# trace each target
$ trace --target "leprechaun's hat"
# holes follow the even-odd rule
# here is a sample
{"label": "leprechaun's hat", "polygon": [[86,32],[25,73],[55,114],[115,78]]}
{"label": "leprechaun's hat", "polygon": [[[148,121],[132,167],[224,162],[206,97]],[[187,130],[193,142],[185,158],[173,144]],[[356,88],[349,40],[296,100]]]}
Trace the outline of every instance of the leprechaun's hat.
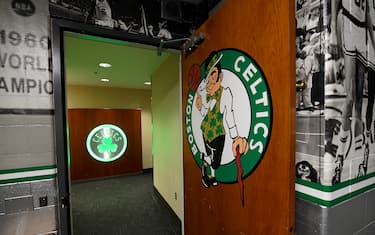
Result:
{"label": "leprechaun's hat", "polygon": [[209,75],[215,67],[220,61],[222,59],[223,55],[222,53],[218,54],[217,52],[213,51],[209,56],[206,61],[206,66],[205,79],[207,79]]}

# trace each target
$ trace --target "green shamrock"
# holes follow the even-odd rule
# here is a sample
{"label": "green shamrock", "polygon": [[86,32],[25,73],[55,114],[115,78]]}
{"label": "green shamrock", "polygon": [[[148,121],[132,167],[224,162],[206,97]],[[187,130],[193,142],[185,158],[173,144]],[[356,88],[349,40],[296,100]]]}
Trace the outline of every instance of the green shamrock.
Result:
{"label": "green shamrock", "polygon": [[219,133],[223,133],[223,126],[220,125],[216,127],[216,132]]}
{"label": "green shamrock", "polygon": [[101,153],[108,152],[108,153],[112,152],[116,152],[116,151],[118,147],[118,145],[113,143],[112,142],[112,138],[110,137],[108,138],[103,138],[102,144],[98,145],[97,147],[99,152]]}
{"label": "green shamrock", "polygon": [[212,128],[216,126],[216,119],[211,119],[210,122],[210,127]]}

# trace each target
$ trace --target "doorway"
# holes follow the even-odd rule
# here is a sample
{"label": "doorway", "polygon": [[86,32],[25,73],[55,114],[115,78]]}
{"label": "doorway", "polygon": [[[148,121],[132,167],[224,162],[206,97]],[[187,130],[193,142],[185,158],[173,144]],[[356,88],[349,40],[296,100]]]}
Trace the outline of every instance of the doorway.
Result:
{"label": "doorway", "polygon": [[[76,234],[96,234],[143,234],[148,234],[153,230],[157,234],[179,234],[181,230],[181,225],[178,219],[174,221],[172,217],[164,227],[163,220],[158,221],[155,212],[162,212],[165,208],[167,213],[174,213],[176,219],[176,203],[182,204],[182,193],[176,189],[171,193],[165,191],[166,185],[161,180],[166,177],[159,173],[156,180],[151,177],[159,172],[155,167],[163,168],[163,161],[156,161],[152,151],[163,152],[163,147],[155,146],[151,139],[151,131],[151,126],[154,130],[161,129],[153,124],[158,122],[151,113],[151,97],[160,92],[160,88],[154,91],[144,82],[158,81],[158,77],[163,77],[163,68],[158,70],[159,66],[167,66],[168,60],[176,60],[179,67],[179,54],[164,53],[159,57],[155,48],[147,47],[122,40],[110,38],[111,34],[97,36],[89,33],[79,33],[60,27],[61,42],[60,53],[60,80],[55,80],[56,130],[69,130],[70,136],[77,127],[72,128],[70,123],[71,114],[82,109],[85,114],[91,109],[104,113],[111,111],[129,111],[139,115],[140,128],[133,128],[139,131],[141,151],[135,154],[141,159],[141,168],[137,167],[127,172],[112,172],[103,175],[78,178],[80,181],[72,181],[73,153],[68,151],[69,134],[64,131],[57,135],[57,143],[65,143],[65,149],[60,149],[64,153],[58,153],[59,185],[61,209],[60,213],[66,220],[61,223],[64,234],[70,234],[70,226]],[[122,158],[127,159],[132,157],[127,155],[129,148],[121,157],[113,162],[99,162],[94,158],[87,160],[105,168],[110,164],[116,168],[125,168],[116,166]],[[128,197],[127,192],[134,195],[142,193],[134,198],[139,199],[138,205],[126,212],[124,207],[138,203]],[[75,204],[81,199],[80,209],[87,206],[88,211],[81,211],[75,212]],[[80,68],[80,64],[90,64],[87,76]],[[86,149],[78,154],[81,159],[83,154],[90,158],[90,152]],[[78,167],[78,171],[89,171],[84,163]],[[99,63],[104,63],[112,64],[110,68],[99,67]],[[86,122],[94,117],[89,115],[84,118],[81,123]],[[130,224],[142,229],[135,232]],[[114,72],[114,67],[126,69],[121,71]],[[123,53],[119,51],[126,47],[130,51]],[[178,228],[172,228],[172,224],[177,221]],[[138,74],[132,73],[131,68],[138,70]],[[91,202],[98,199],[103,205]],[[158,226],[154,228],[147,227],[153,223]],[[131,64],[141,60],[141,65]],[[177,115],[181,123],[180,109]],[[102,193],[106,191],[110,192],[105,197]],[[102,59],[95,58],[95,54],[100,55]],[[133,120],[125,115],[123,119]],[[179,185],[182,189],[182,176]],[[138,211],[141,218],[135,217]],[[71,46],[72,41],[79,44]],[[137,188],[143,189],[139,192],[135,192]],[[147,69],[153,72],[147,75]],[[147,224],[136,224],[142,221]],[[69,144],[71,151],[73,143]],[[130,59],[123,59],[128,55]],[[144,172],[155,172],[151,173],[141,174]],[[110,56],[115,58],[112,62]],[[157,87],[163,86],[161,82]],[[78,223],[86,225],[81,227]],[[54,56],[54,67],[56,61]],[[90,171],[99,171],[95,169]],[[145,190],[148,184],[149,188]]]}

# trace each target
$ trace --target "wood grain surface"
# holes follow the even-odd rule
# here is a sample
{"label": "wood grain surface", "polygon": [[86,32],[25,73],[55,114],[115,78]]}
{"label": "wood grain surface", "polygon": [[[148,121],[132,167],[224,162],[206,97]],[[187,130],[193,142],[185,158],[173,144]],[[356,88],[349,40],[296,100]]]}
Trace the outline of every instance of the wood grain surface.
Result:
{"label": "wood grain surface", "polygon": [[[69,109],[68,114],[70,153],[70,168],[71,180],[78,180],[95,178],[112,176],[142,171],[142,155],[141,132],[141,110],[109,109]],[[104,163],[96,160],[91,157],[86,149],[86,139],[90,131],[97,126],[103,124],[112,124],[118,126],[125,132],[128,140],[128,146],[123,156],[113,162]]]}
{"label": "wood grain surface", "polygon": [[[266,152],[261,162],[253,173],[244,180],[246,202],[243,208],[240,202],[240,196],[237,184],[220,184],[216,187],[204,188],[201,182],[201,172],[194,160],[188,145],[186,133],[184,131],[184,155],[185,231],[186,235],[206,234],[241,235],[259,235],[294,234],[295,195],[294,191],[295,133],[295,30],[294,1],[288,0],[231,0],[226,2],[196,31],[205,33],[206,37],[204,41],[193,53],[183,56],[182,64],[183,70],[183,108],[185,113],[186,101],[188,89],[188,78],[189,70],[193,64],[201,64],[212,51],[227,48],[236,48],[246,52],[255,59],[263,71],[270,88],[273,105],[273,121],[271,138]],[[182,122],[185,127],[185,114]]]}

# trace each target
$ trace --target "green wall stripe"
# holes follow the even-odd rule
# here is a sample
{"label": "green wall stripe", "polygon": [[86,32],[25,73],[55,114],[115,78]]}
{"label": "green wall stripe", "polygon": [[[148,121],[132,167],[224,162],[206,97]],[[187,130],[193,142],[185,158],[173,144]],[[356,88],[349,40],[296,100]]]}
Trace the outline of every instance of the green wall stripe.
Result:
{"label": "green wall stripe", "polygon": [[325,206],[329,206],[330,202],[328,201],[323,200],[306,194],[296,191],[296,197],[302,199],[315,203],[321,205]]}
{"label": "green wall stripe", "polygon": [[33,181],[48,179],[51,179],[56,178],[57,174],[51,174],[53,175],[48,175],[38,176],[30,177],[20,178],[5,180],[0,180],[0,184],[18,183],[20,182]]}
{"label": "green wall stripe", "polygon": [[296,191],[296,197],[313,202],[313,203],[317,203],[317,204],[329,207],[336,205],[344,201],[345,201],[365,192],[375,188],[375,184],[374,184],[367,186],[358,190],[347,194],[334,200],[330,201],[323,200],[319,198],[318,198]]}
{"label": "green wall stripe", "polygon": [[296,183],[312,188],[325,192],[331,192],[347,187],[347,186],[355,184],[359,182],[370,178],[375,177],[375,172],[372,173],[365,176],[360,177],[345,181],[332,186],[327,186],[316,183],[303,180],[299,178],[296,179]]}
{"label": "green wall stripe", "polygon": [[6,174],[13,173],[26,172],[31,171],[44,170],[53,169],[57,167],[56,165],[48,165],[44,166],[39,166],[24,168],[10,169],[0,170],[0,174]]}

